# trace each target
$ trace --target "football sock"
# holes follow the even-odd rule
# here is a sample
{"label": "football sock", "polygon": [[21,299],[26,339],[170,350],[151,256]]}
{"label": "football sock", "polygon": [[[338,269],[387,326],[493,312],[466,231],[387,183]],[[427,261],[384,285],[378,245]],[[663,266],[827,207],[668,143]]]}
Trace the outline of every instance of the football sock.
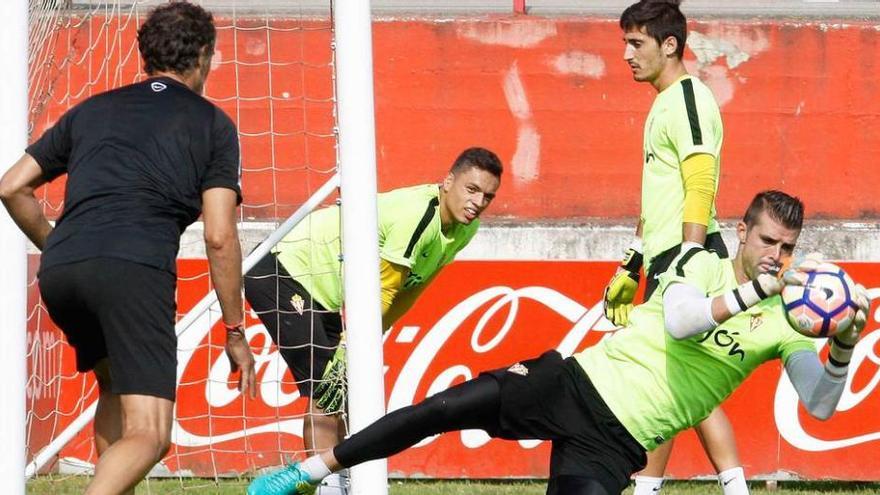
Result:
{"label": "football sock", "polygon": [[316,483],[327,477],[331,474],[330,470],[321,458],[320,455],[315,455],[310,457],[301,463],[300,467],[309,477],[309,482]]}
{"label": "football sock", "polygon": [[654,495],[659,494],[664,480],[662,477],[654,477],[638,475],[635,478],[635,486],[633,495]]}
{"label": "football sock", "polygon": [[723,491],[723,495],[749,495],[749,490],[745,479],[744,472],[742,467],[736,467],[722,471],[718,475],[718,479]]}

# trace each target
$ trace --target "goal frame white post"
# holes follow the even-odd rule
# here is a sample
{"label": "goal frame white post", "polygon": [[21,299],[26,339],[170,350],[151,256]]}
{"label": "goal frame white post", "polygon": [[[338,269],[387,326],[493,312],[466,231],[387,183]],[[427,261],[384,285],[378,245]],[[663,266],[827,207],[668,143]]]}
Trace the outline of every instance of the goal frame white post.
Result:
{"label": "goal frame white post", "polygon": [[[0,257],[3,261],[3,274],[0,278],[0,327],[3,343],[0,348],[0,442],[6,451],[0,466],[0,483],[3,493],[25,493],[24,469],[26,456],[26,371],[27,240],[4,209],[0,214]],[[0,32],[0,65],[4,73],[4,82],[0,86],[0,146],[0,175],[13,165],[21,155],[27,143],[28,82],[27,78],[28,60],[28,0],[5,0],[0,3],[0,18],[8,23]]]}
{"label": "goal frame white post", "polygon": [[[349,426],[352,433],[360,431],[385,413],[382,328],[377,235],[376,167],[371,15],[370,0],[337,0],[334,8],[334,32],[336,43],[337,108],[339,164],[342,204],[343,275],[345,299],[345,314],[349,391]],[[352,495],[387,495],[387,461],[383,459],[369,462],[351,469]]]}

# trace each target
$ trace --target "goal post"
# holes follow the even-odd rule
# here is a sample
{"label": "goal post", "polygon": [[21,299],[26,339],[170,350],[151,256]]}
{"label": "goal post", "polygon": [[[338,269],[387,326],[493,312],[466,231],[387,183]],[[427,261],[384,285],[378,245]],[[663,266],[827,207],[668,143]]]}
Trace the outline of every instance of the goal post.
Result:
{"label": "goal post", "polygon": [[[349,391],[349,424],[351,433],[359,431],[384,414],[384,393],[382,331],[377,233],[376,166],[370,1],[362,0],[338,0],[334,20],[337,45],[336,56],[340,170],[341,180],[343,243],[343,271],[346,330]],[[351,469],[353,495],[387,495],[387,460],[376,460]]]}
{"label": "goal post", "polygon": [[[26,337],[26,305],[27,271],[26,240],[5,210],[0,213],[0,257],[3,261],[3,274],[0,279],[0,330],[3,334],[3,343],[0,348],[0,403],[3,411],[0,423],[0,445],[4,446],[6,454],[0,465],[0,483],[3,493],[24,493],[25,436]],[[0,3],[0,17],[7,23],[0,32],[0,65],[3,69],[3,82],[0,86],[0,147],[0,176],[13,165],[22,153],[27,143],[27,68],[28,0],[5,0]]]}

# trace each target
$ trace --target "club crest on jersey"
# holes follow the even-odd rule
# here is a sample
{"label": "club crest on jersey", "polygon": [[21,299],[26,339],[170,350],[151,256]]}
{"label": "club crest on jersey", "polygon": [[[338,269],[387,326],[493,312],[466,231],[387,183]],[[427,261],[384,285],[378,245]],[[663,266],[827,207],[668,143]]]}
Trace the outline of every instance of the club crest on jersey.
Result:
{"label": "club crest on jersey", "polygon": [[529,372],[527,367],[521,363],[516,363],[506,370],[511,373],[517,374],[523,376],[527,376]]}
{"label": "club crest on jersey", "polygon": [[304,299],[298,294],[294,294],[291,298],[291,304],[296,312],[300,315],[303,315],[304,309]]}
{"label": "club crest on jersey", "polygon": [[153,91],[158,93],[167,89],[167,85],[161,82],[155,81],[153,82],[152,82],[150,86]]}
{"label": "club crest on jersey", "polygon": [[755,331],[759,326],[763,324],[763,319],[762,314],[758,313],[759,314],[752,314],[750,318],[750,326],[749,328],[750,332]]}

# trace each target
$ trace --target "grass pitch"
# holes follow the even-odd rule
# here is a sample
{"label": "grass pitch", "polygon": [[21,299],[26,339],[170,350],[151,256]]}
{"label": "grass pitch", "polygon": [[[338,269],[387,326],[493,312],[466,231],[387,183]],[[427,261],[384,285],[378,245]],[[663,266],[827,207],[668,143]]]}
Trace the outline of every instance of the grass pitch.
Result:
{"label": "grass pitch", "polygon": [[[545,494],[546,484],[542,481],[405,481],[391,480],[389,495],[541,495]],[[243,494],[248,480],[225,480],[217,481],[205,479],[152,479],[142,482],[137,488],[136,495],[169,494],[217,494],[222,495]],[[848,495],[880,494],[880,483],[816,482],[780,482],[775,490],[769,489],[764,482],[750,483],[751,494],[756,495],[812,495],[825,494]],[[27,493],[37,495],[70,495],[82,493],[90,478],[82,476],[45,476],[28,482]],[[664,486],[663,495],[708,495],[721,494],[720,488],[713,482],[667,482]],[[624,495],[633,493],[629,488]]]}

